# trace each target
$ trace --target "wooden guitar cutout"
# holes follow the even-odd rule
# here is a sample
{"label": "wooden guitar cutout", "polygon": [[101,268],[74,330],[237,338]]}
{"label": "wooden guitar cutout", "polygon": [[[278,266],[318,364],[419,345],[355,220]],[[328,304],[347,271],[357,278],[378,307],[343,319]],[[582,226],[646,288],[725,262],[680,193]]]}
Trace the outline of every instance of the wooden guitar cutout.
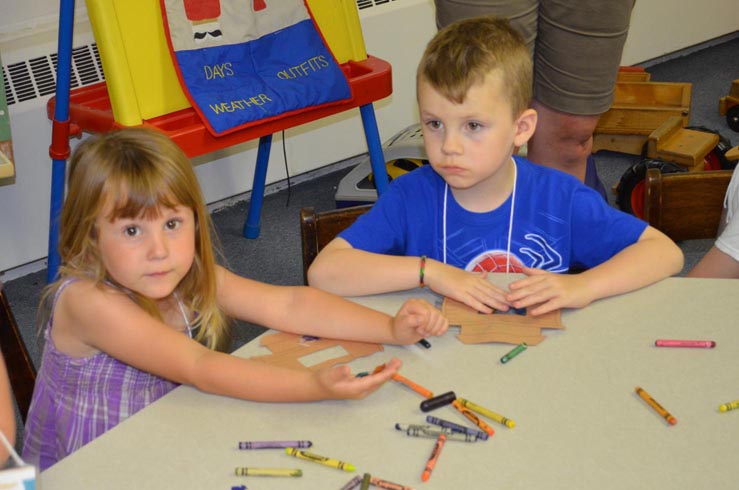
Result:
{"label": "wooden guitar cutout", "polygon": [[542,328],[564,329],[564,325],[561,322],[561,311],[557,310],[535,317],[530,315],[527,310],[526,315],[494,313],[490,314],[482,314],[462,303],[449,298],[445,298],[442,305],[442,312],[449,321],[450,325],[459,325],[462,331],[456,337],[462,342],[468,344],[495,342],[518,344],[525,342],[529,345],[536,345],[546,338],[540,333]]}
{"label": "wooden guitar cutout", "polygon": [[[383,350],[383,346],[379,344],[343,340],[325,339],[282,332],[262,336],[260,343],[271,351],[271,354],[251,357],[250,359],[293,369],[314,370],[332,366],[336,364],[349,362],[357,358],[367,356]],[[336,348],[337,346],[347,353],[324,361],[314,365],[308,366],[301,362],[301,358],[327,350]]]}

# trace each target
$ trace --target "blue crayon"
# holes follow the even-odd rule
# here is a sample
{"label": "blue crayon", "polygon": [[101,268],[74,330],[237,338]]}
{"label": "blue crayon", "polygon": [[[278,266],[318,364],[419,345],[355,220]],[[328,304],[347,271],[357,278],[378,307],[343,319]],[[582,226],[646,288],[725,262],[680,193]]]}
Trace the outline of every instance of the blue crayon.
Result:
{"label": "blue crayon", "polygon": [[425,420],[431,424],[450,429],[453,432],[467,434],[476,436],[478,439],[487,440],[489,435],[483,431],[471,428],[443,419],[428,415]]}

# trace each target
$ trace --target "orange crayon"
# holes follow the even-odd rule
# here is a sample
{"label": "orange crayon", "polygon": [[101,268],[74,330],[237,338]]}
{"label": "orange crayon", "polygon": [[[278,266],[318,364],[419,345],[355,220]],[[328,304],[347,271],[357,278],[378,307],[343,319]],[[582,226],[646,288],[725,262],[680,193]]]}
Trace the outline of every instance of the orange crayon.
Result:
{"label": "orange crayon", "polygon": [[675,425],[677,422],[676,418],[673,416],[657,402],[645,391],[640,387],[636,387],[635,391],[641,398],[661,416],[671,425]]}
{"label": "orange crayon", "polygon": [[491,436],[494,434],[494,429],[487,424],[483,421],[475,414],[471,411],[466,408],[457,400],[452,402],[452,406],[481,429],[482,430]]}
{"label": "orange crayon", "polygon": [[429,390],[406,378],[396,373],[393,375],[392,379],[401,383],[409,387],[414,391],[427,398],[433,398],[433,393]]}
{"label": "orange crayon", "polygon": [[437,462],[446,440],[446,435],[442,433],[438,437],[433,450],[429,458],[421,478],[423,482],[427,482]]}

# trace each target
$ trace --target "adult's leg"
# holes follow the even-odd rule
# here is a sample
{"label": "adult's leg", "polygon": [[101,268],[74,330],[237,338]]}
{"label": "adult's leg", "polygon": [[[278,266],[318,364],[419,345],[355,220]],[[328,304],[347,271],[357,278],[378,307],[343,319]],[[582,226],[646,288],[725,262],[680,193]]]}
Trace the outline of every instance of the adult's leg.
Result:
{"label": "adult's leg", "polygon": [[532,105],[538,114],[538,119],[536,131],[528,143],[527,158],[534,162],[564,171],[584,182],[586,172],[587,160],[592,151],[593,133],[600,115],[576,115],[558,111],[547,106],[535,99]]}
{"label": "adult's leg", "polygon": [[[528,157],[532,161],[564,171],[595,187],[599,184],[591,154],[592,148],[592,135],[600,115],[608,109],[612,103],[614,86],[629,25],[634,0],[542,0],[539,10],[538,29],[534,58],[535,74],[533,107],[540,113],[536,132],[528,144]],[[587,176],[589,166],[591,175]]]}

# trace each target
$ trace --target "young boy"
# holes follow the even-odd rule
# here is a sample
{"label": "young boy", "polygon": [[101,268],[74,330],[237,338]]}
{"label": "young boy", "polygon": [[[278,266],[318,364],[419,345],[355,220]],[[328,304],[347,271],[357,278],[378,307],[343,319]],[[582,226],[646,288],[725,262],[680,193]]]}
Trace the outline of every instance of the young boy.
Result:
{"label": "young boy", "polygon": [[[437,33],[426,48],[417,72],[417,95],[425,147],[430,164],[398,178],[370,210],[323,249],[307,273],[311,285],[345,295],[362,295],[427,286],[437,293],[460,301],[481,312],[530,307],[534,315],[565,307],[583,307],[594,300],[640,288],[682,270],[682,252],[669,238],[632,216],[610,207],[598,194],[567,174],[537,165],[512,154],[533,135],[538,114],[530,108],[532,63],[523,39],[502,19],[484,17],[455,22]],[[509,284],[509,291],[500,290],[485,279],[487,271],[523,272],[527,276]],[[587,269],[579,274],[564,274],[574,267]]]}

